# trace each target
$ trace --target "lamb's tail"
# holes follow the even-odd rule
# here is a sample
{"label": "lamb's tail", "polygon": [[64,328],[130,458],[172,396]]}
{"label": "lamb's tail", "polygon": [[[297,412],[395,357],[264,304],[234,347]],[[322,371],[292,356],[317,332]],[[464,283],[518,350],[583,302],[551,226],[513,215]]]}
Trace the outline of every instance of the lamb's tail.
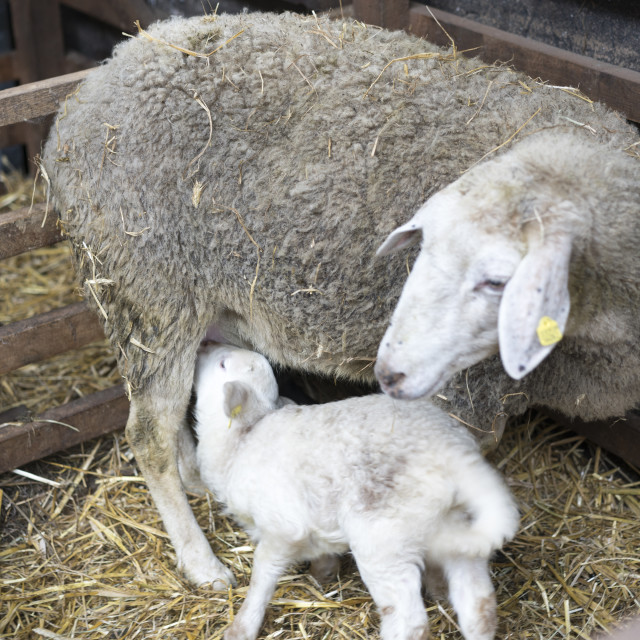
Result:
{"label": "lamb's tail", "polygon": [[479,468],[474,465],[473,471],[468,467],[458,470],[455,496],[450,509],[445,515],[446,522],[438,536],[437,544],[432,546],[432,551],[449,555],[462,555],[470,557],[488,557],[505,543],[513,538],[518,530],[519,522],[518,508],[513,497],[501,476],[483,459]]}

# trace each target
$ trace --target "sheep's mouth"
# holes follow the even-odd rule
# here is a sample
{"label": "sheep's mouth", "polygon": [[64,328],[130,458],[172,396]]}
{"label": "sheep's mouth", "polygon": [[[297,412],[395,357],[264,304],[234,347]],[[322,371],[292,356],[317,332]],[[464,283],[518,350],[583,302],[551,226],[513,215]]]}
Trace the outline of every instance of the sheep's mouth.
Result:
{"label": "sheep's mouth", "polygon": [[416,382],[416,376],[408,376],[404,374],[394,374],[399,377],[392,384],[390,380],[385,383],[385,376],[381,375],[378,379],[380,383],[381,388],[385,394],[395,399],[404,400],[410,400],[434,395],[446,382],[450,377],[446,372],[436,378],[431,384]]}

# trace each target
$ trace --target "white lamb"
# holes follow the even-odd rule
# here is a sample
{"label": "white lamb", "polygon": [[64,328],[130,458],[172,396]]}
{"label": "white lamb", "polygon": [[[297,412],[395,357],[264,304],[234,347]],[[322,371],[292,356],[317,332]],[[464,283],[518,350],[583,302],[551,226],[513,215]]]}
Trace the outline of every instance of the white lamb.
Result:
{"label": "white lamb", "polygon": [[283,407],[271,366],[260,354],[218,344],[201,355],[196,374],[197,459],[203,481],[257,542],[249,592],[225,639],[256,639],[278,579],[291,563],[307,560],[322,562],[350,548],[381,615],[381,638],[388,640],[421,640],[429,637],[428,620],[420,592],[425,568],[445,577],[462,632],[467,640],[494,639],[496,624],[496,602],[487,562],[492,553],[515,534],[518,524],[517,507],[499,474],[485,461],[468,431],[427,400],[397,402],[385,395],[369,395],[321,405]]}

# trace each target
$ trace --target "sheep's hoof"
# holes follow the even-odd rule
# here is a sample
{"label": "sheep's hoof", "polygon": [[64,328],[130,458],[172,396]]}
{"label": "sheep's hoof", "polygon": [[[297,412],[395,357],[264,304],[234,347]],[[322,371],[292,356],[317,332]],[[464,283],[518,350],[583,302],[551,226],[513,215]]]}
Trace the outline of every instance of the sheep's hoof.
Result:
{"label": "sheep's hoof", "polygon": [[189,581],[198,586],[211,586],[214,591],[227,591],[230,586],[235,587],[237,583],[235,578],[231,571],[225,567],[214,557],[212,562],[203,562],[199,567],[193,567],[189,570],[185,567],[183,567],[184,572]]}

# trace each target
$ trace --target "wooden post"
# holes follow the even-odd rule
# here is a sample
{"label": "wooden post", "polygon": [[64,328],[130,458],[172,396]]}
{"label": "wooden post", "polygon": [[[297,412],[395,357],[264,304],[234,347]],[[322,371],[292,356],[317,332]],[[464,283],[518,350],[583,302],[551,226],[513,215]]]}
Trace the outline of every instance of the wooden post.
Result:
{"label": "wooden post", "polygon": [[369,24],[374,24],[392,30],[403,29],[407,27],[409,23],[409,12],[410,0],[353,0],[353,17],[362,22]]}
{"label": "wooden post", "polygon": [[64,47],[59,5],[58,0],[10,0],[12,26],[16,52],[15,67],[19,81],[23,84],[63,74],[63,67]]}
{"label": "wooden post", "polygon": [[[59,4],[58,0],[10,0],[11,17],[15,48],[13,63],[14,72],[20,84],[25,84],[64,73],[64,47]],[[41,141],[49,128],[46,123],[38,123],[30,127],[26,133],[27,156],[30,161],[40,150]]]}

